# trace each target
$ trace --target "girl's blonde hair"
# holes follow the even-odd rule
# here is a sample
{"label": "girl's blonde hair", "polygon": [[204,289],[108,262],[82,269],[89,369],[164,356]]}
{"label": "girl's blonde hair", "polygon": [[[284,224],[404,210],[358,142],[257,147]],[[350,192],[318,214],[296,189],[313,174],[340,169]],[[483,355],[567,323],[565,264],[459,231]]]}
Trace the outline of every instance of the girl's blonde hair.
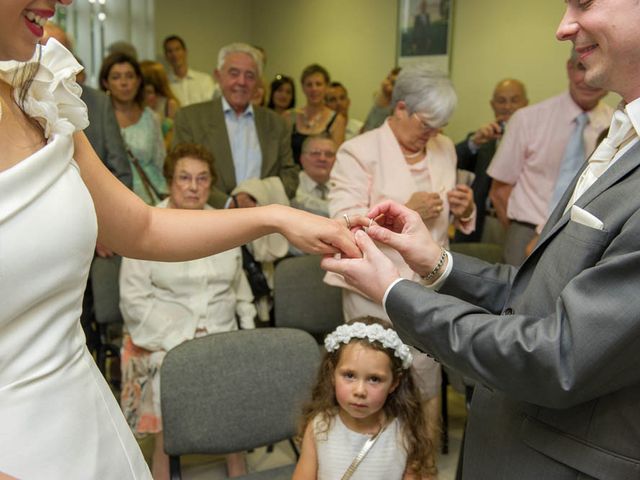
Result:
{"label": "girl's blonde hair", "polygon": [[[389,357],[394,381],[398,380],[398,387],[388,395],[383,410],[388,420],[398,418],[404,440],[404,447],[407,453],[407,470],[420,477],[436,473],[432,459],[433,444],[427,436],[426,420],[421,405],[421,397],[413,378],[413,368],[402,369],[402,360],[395,356],[392,351],[384,347],[377,341],[371,342],[367,339],[353,338],[348,344],[358,343],[378,351],[384,352]],[[344,349],[344,345],[338,349],[325,354],[321,363],[310,401],[304,405],[297,439],[301,441],[308,426],[316,416],[320,415],[320,428],[329,429],[333,420],[339,409],[335,393],[334,374]],[[371,317],[364,317],[347,323],[361,322],[368,325],[379,324],[385,328],[392,329],[391,324],[387,321]]]}

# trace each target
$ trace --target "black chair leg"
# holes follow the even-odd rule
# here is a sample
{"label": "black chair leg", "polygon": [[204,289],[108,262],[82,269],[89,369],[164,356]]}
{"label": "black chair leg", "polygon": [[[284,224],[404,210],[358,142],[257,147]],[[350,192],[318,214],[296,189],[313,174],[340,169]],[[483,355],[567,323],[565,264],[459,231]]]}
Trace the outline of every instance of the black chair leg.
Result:
{"label": "black chair leg", "polygon": [[[112,373],[107,371],[107,366],[106,364],[107,358],[110,358],[119,360],[120,356],[120,350],[117,345],[110,343],[110,338],[107,324],[98,324],[99,341],[96,352],[96,364],[106,380],[111,386],[117,390],[119,390],[121,385],[119,371],[116,379]],[[119,365],[117,367],[119,370]]]}
{"label": "black chair leg", "polygon": [[180,456],[169,456],[170,470],[170,480],[181,480],[182,478],[181,473]]}
{"label": "black chair leg", "polygon": [[289,442],[296,457],[296,460],[299,460],[300,456],[300,453],[298,448],[293,439],[292,440],[290,437]]}
{"label": "black chair leg", "polygon": [[441,449],[442,454],[448,454],[449,450],[448,420],[448,399],[447,388],[449,384],[448,379],[446,372],[442,368],[441,398],[441,414],[442,418]]}

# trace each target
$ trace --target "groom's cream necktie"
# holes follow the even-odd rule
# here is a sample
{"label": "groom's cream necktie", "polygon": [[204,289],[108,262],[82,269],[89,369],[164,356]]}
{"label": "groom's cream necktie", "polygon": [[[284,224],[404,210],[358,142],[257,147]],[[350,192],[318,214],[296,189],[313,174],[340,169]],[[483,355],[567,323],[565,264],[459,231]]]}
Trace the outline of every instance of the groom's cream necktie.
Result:
{"label": "groom's cream necktie", "polygon": [[577,183],[572,196],[565,209],[565,213],[607,169],[618,151],[623,146],[636,135],[636,133],[630,120],[626,113],[621,110],[616,110],[614,113],[608,135],[598,146],[589,159],[588,164],[579,179]]}

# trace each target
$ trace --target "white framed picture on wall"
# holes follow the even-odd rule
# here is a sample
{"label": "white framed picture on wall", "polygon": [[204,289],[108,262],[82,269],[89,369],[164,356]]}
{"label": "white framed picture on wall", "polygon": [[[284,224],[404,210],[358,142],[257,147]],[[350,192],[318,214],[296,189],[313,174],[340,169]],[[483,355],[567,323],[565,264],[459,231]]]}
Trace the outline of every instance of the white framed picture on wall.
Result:
{"label": "white framed picture on wall", "polygon": [[449,72],[449,60],[451,49],[453,0],[398,0],[398,17],[397,54],[399,66],[405,66],[412,63],[428,61],[437,65],[445,72]]}

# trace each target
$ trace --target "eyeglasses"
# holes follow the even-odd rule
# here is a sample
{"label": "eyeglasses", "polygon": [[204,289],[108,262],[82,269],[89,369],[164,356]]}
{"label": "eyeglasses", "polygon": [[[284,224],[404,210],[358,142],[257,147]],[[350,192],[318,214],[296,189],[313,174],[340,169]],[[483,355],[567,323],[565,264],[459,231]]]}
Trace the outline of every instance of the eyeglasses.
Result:
{"label": "eyeglasses", "polygon": [[332,151],[328,150],[309,150],[311,151],[302,152],[312,157],[313,158],[320,158],[323,154],[325,158],[331,159],[335,157],[336,153]]}
{"label": "eyeglasses", "polygon": [[194,180],[198,186],[205,186],[211,182],[211,176],[207,174],[197,175],[199,176],[194,177],[190,175],[184,174],[178,174],[174,179],[177,184],[182,187],[188,187],[193,184]]}
{"label": "eyeglasses", "polygon": [[431,126],[426,118],[426,114],[418,112],[414,112],[413,114],[418,120],[421,124],[422,128],[425,132],[433,131],[437,131],[442,130],[440,129],[447,125],[446,124],[439,127],[437,127]]}

